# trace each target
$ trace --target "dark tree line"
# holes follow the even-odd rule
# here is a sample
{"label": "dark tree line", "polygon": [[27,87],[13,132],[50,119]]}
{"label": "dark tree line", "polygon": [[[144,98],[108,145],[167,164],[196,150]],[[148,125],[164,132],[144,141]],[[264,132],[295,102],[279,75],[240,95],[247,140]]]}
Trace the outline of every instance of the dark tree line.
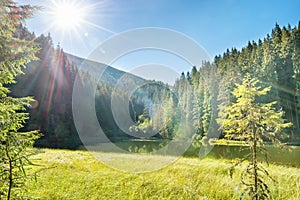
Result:
{"label": "dark tree line", "polygon": [[[80,144],[80,141],[76,133],[72,118],[72,113],[71,102],[73,82],[77,71],[77,67],[71,63],[70,63],[62,49],[58,46],[54,48],[50,34],[36,37],[32,34],[31,36],[40,47],[40,51],[37,53],[38,61],[31,62],[24,71],[25,74],[18,77],[17,80],[17,84],[12,86],[12,91],[15,96],[32,96],[35,100],[29,110],[30,114],[30,118],[25,129],[29,130],[34,129],[40,130],[43,134],[42,138],[36,142],[36,146],[53,147],[74,148]],[[31,35],[21,27],[20,30],[20,34]]]}

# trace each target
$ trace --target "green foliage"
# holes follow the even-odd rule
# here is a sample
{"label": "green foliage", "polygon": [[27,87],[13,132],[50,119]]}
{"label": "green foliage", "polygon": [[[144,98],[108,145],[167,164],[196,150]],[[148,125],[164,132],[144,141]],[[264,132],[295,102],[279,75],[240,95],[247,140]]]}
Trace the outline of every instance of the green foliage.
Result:
{"label": "green foliage", "polygon": [[[264,39],[256,41],[249,41],[247,45],[239,51],[235,48],[229,49],[222,55],[217,55],[213,63],[206,62],[199,66],[193,67],[188,79],[184,74],[176,81],[173,90],[179,97],[178,107],[187,112],[192,114],[191,118],[186,114],[187,119],[190,119],[198,136],[196,138],[206,136],[209,138],[219,137],[218,128],[214,120],[218,117],[218,107],[225,107],[235,101],[235,97],[233,92],[236,83],[241,83],[243,76],[248,73],[259,80],[261,86],[266,87],[272,86],[267,94],[257,98],[256,102],[264,103],[276,101],[278,103],[272,106],[283,111],[283,117],[294,124],[289,128],[285,130],[290,137],[283,138],[285,142],[297,142],[300,138],[300,118],[299,114],[300,74],[299,60],[300,38],[300,22],[299,26],[293,28],[289,26],[281,28],[277,23],[272,31],[271,36],[267,35]],[[184,96],[188,95],[184,88],[187,82],[189,82],[193,93],[191,97],[192,103]],[[221,139],[224,135],[221,131]]]}
{"label": "green foliage", "polygon": [[140,133],[140,136],[143,137],[151,134],[160,138],[168,139],[172,139],[174,137],[174,133],[179,128],[175,125],[178,125],[178,121],[180,117],[179,111],[176,107],[176,99],[174,95],[167,86],[162,83],[158,82],[149,82],[137,90],[132,97],[133,103],[133,107],[136,111],[138,105],[142,105],[144,108],[142,112],[134,112],[137,114],[135,122],[137,124],[129,128],[131,132]]}
{"label": "green foliage", "polygon": [[24,182],[28,179],[25,167],[32,164],[29,158],[32,155],[33,151],[29,149],[40,135],[36,131],[24,132],[19,132],[19,129],[22,128],[29,116],[26,110],[30,105],[30,103],[33,99],[29,97],[21,98],[16,98],[9,96],[10,91],[7,85],[15,83],[15,76],[22,74],[22,69],[29,61],[36,59],[35,54],[38,49],[34,42],[21,38],[21,35],[17,36],[17,28],[23,20],[32,14],[33,7],[27,6],[23,6],[17,7],[13,1],[5,0],[0,2],[0,90],[0,153],[1,157],[0,174],[0,198],[13,199],[23,198],[24,194]]}
{"label": "green foliage", "polygon": [[262,165],[258,163],[258,153],[269,157],[264,146],[264,140],[266,140],[281,144],[279,138],[284,136],[282,131],[292,125],[290,123],[286,123],[282,117],[283,115],[283,111],[276,111],[274,108],[275,102],[267,103],[262,103],[256,102],[256,99],[270,91],[270,87],[263,88],[258,85],[259,81],[255,78],[251,79],[248,73],[241,84],[236,84],[236,88],[234,89],[233,93],[236,98],[236,102],[226,107],[218,121],[225,133],[225,138],[244,141],[248,144],[251,151],[249,155],[246,155],[244,159],[248,159],[250,160],[244,173],[242,173],[242,183],[246,186],[245,189],[246,193],[250,195],[254,199],[266,199],[270,197],[270,190],[263,177],[266,176],[270,177],[269,173]]}

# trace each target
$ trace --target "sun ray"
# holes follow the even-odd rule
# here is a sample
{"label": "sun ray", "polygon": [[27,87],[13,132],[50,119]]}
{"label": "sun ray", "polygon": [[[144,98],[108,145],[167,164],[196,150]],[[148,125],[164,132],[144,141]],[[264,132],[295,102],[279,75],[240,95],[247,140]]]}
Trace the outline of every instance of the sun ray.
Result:
{"label": "sun ray", "polygon": [[117,33],[113,31],[104,27],[93,23],[88,21],[85,21],[83,22],[91,26],[101,30],[105,31],[109,33],[115,34]]}

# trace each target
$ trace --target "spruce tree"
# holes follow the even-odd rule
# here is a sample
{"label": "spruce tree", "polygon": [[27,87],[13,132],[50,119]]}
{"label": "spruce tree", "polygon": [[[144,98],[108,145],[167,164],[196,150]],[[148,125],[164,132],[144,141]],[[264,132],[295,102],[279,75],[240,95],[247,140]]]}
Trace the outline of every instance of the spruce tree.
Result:
{"label": "spruce tree", "polygon": [[32,98],[28,97],[22,98],[15,98],[10,95],[9,85],[15,83],[16,76],[22,74],[22,68],[29,62],[36,59],[35,54],[38,49],[34,42],[18,37],[17,29],[23,21],[25,19],[31,16],[33,9],[31,6],[17,6],[15,2],[11,0],[1,0],[0,5],[0,154],[1,158],[0,171],[0,199],[22,199],[24,196],[24,184],[27,179],[26,172],[26,166],[31,164],[29,157],[33,153],[29,148],[39,136],[38,132],[34,131],[28,132],[20,132],[19,129],[22,128],[29,116],[26,110],[30,105]]}
{"label": "spruce tree", "polygon": [[256,78],[251,79],[248,73],[244,79],[242,84],[237,84],[233,92],[234,96],[236,97],[236,101],[230,105],[226,107],[220,115],[222,117],[217,120],[225,133],[225,138],[245,141],[249,146],[250,154],[246,155],[245,159],[249,160],[246,170],[241,175],[242,182],[245,186],[245,191],[253,199],[266,199],[270,198],[270,191],[265,181],[265,176],[270,177],[268,172],[261,163],[258,162],[258,157],[263,156],[268,157],[264,144],[265,140],[276,143],[281,144],[279,138],[284,136],[282,130],[292,125],[288,123],[282,118],[283,114],[283,111],[276,111],[273,107],[276,102],[266,103],[258,103],[256,98],[267,94],[271,87],[262,88],[258,85],[259,83]]}

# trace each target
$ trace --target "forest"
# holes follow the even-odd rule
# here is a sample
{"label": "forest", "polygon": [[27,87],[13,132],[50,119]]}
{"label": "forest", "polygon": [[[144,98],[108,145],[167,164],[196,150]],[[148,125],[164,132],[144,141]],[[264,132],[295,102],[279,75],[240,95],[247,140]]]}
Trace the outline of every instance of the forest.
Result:
{"label": "forest", "polygon": [[[257,100],[261,102],[268,102],[277,101],[276,107],[284,112],[284,118],[293,124],[287,131],[289,136],[284,142],[297,143],[300,139],[300,120],[299,116],[300,100],[300,24],[296,27],[286,26],[280,27],[277,23],[271,33],[264,38],[257,41],[249,41],[247,45],[239,50],[235,48],[229,49],[222,55],[217,55],[212,63],[204,62],[202,66],[194,66],[189,73],[183,73],[172,87],[161,82],[144,80],[133,75],[130,76],[131,84],[146,83],[133,93],[129,106],[131,118],[137,124],[127,128],[137,136],[128,135],[118,128],[112,114],[110,106],[112,93],[117,81],[126,73],[110,67],[105,70],[105,78],[98,80],[94,77],[97,86],[96,109],[99,122],[105,133],[111,141],[119,141],[137,138],[144,138],[151,132],[156,132],[153,139],[172,139],[182,120],[188,123],[195,134],[193,139],[210,138],[223,138],[223,133],[216,121],[219,116],[220,108],[233,102],[235,98],[232,93],[236,83],[241,83],[243,78],[247,74],[258,79],[262,87],[271,86],[271,91],[265,96]],[[73,86],[76,75],[80,74],[82,81],[94,78],[87,71],[81,70],[83,59],[71,55],[64,52],[60,45],[54,46],[50,34],[37,37],[23,27],[19,27],[19,38],[34,39],[41,48],[37,55],[40,60],[31,62],[23,75],[19,76],[16,84],[12,86],[12,91],[15,96],[32,96],[36,99],[30,110],[31,117],[25,130],[39,129],[45,135],[36,142],[36,146],[74,149],[81,145],[73,120],[71,104]],[[126,96],[126,91],[118,91],[119,98]],[[98,67],[104,67],[98,63],[93,63]]]}

